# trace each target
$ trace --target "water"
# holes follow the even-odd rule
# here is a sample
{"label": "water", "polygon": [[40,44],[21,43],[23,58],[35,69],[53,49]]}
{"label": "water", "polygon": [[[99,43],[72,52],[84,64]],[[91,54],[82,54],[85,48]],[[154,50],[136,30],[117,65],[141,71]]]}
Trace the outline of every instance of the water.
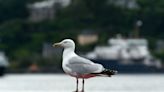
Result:
{"label": "water", "polygon": [[[23,75],[18,74],[12,75],[14,74],[9,74],[2,78],[0,78],[0,92],[73,92],[75,89],[75,84],[76,82],[74,78],[67,76],[69,75],[65,75],[45,74],[21,74]],[[86,83],[85,88],[85,92],[164,92],[164,74],[159,74],[155,75],[151,74],[152,75],[117,75],[110,78],[104,77],[99,77],[88,79],[87,79],[85,83]]]}

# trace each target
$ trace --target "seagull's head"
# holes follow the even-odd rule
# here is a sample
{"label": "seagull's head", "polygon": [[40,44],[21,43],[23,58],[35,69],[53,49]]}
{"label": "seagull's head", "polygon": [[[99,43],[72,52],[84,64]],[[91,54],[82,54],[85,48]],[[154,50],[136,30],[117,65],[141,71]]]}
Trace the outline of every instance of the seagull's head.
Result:
{"label": "seagull's head", "polygon": [[64,40],[58,43],[55,43],[54,42],[53,47],[59,46],[60,47],[69,48],[73,48],[74,49],[75,48],[75,44],[73,40],[69,39],[64,39]]}

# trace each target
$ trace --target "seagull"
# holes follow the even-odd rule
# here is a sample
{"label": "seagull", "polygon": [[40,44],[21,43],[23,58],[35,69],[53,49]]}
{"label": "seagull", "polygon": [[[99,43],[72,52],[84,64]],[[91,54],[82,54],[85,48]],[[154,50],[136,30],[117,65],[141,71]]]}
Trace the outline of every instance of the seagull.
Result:
{"label": "seagull", "polygon": [[107,76],[111,77],[109,76],[114,75],[118,72],[117,71],[108,69],[105,69],[101,64],[95,63],[88,59],[84,58],[80,56],[75,53],[75,44],[73,40],[69,39],[64,39],[64,40],[58,43],[54,43],[53,46],[53,47],[60,46],[58,47],[63,47],[64,49],[62,59],[62,67],[65,73],[71,76],[76,78],[76,91],[74,92],[78,92],[78,87],[79,79],[82,79],[82,88],[81,92],[84,92],[84,79],[87,79],[92,77],[101,76]]}

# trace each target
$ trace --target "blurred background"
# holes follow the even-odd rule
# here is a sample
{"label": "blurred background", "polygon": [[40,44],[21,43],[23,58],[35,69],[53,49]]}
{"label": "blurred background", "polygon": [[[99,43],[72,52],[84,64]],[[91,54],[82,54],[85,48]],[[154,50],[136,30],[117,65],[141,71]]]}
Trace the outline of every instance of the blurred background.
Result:
{"label": "blurred background", "polygon": [[[62,72],[61,67],[61,48],[52,48],[52,44],[55,42],[58,42],[66,38],[71,38],[77,43],[76,52],[81,55],[101,63],[104,61],[106,66],[109,67],[107,61],[118,61],[123,63],[127,65],[132,63],[143,63],[145,67],[148,66],[153,66],[156,68],[163,68],[164,54],[164,10],[163,12],[164,5],[164,1],[160,0],[156,1],[156,0],[147,1],[147,0],[98,0],[25,0],[21,1],[17,0],[0,0],[0,48],[1,52],[0,57],[8,59],[9,65],[7,72],[15,73],[30,72],[34,71],[37,72]],[[120,67],[124,69],[122,64],[119,68],[117,64],[113,68],[117,69],[118,68],[121,70]],[[143,67],[139,64],[138,67]],[[129,72],[127,71],[121,71],[123,72]]]}
{"label": "blurred background", "polygon": [[52,44],[60,41],[66,38],[73,39],[76,43],[76,52],[80,55],[96,62],[102,64],[107,68],[118,70],[120,74],[125,73],[164,73],[164,0],[0,0],[0,75],[3,75],[5,72],[10,74],[13,73],[63,73],[61,66],[62,54],[62,48],[52,48]]}

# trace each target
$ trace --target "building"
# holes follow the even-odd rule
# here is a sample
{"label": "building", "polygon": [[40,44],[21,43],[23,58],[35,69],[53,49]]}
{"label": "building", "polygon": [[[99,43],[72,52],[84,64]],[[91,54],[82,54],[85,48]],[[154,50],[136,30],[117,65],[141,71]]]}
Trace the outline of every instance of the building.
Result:
{"label": "building", "polygon": [[109,4],[110,3],[116,4],[115,5],[123,8],[134,9],[138,9],[139,7],[136,0],[109,0]]}
{"label": "building", "polygon": [[77,40],[78,38],[78,43],[81,45],[86,45],[94,43],[98,41],[98,35],[96,33],[89,31],[83,31],[80,35],[79,33]]}
{"label": "building", "polygon": [[55,18],[56,11],[61,8],[66,7],[71,3],[71,0],[44,0],[46,1],[36,2],[32,4],[28,4],[27,6],[29,10],[30,14],[29,19],[29,21],[35,22],[39,22],[45,20],[51,20]]}

